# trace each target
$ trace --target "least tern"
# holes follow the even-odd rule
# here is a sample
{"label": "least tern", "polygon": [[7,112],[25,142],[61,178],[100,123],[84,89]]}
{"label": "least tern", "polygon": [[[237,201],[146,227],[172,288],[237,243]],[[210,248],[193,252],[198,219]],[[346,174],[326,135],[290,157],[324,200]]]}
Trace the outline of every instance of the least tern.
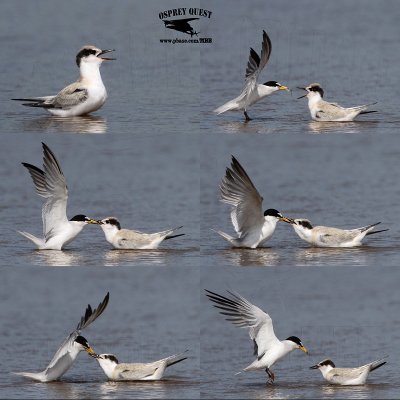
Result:
{"label": "least tern", "polygon": [[231,168],[226,168],[226,173],[220,185],[221,197],[221,201],[232,206],[231,219],[233,225],[239,237],[235,238],[221,231],[217,231],[220,235],[235,247],[257,248],[263,244],[271,237],[275,230],[278,221],[290,222],[278,211],[274,209],[268,209],[262,212],[262,203],[263,199],[253,184],[246,172],[235,157],[232,155]]}
{"label": "least tern", "polygon": [[352,247],[359,246],[365,236],[387,231],[387,229],[376,231],[373,230],[380,222],[363,227],[348,230],[331,227],[321,226],[312,226],[309,220],[305,219],[289,219],[289,217],[287,222],[291,223],[295,231],[300,238],[313,245],[319,247]]}
{"label": "least tern", "polygon": [[152,381],[159,380],[163,377],[166,368],[187,359],[184,355],[186,353],[181,353],[150,363],[119,363],[118,359],[112,354],[91,354],[92,357],[96,358],[99,364],[108,378],[115,381],[125,381],[148,380]]}
{"label": "least tern", "polygon": [[60,250],[77,236],[86,224],[97,224],[97,221],[89,218],[85,215],[79,214],[68,220],[66,213],[68,194],[67,184],[59,163],[54,154],[46,144],[42,142],[43,150],[43,170],[33,165],[26,163],[21,164],[27,168],[33,180],[38,195],[46,199],[42,208],[43,233],[44,237],[40,238],[26,232],[18,232],[33,242],[39,250]]}
{"label": "least tern", "polygon": [[243,110],[246,121],[252,120],[248,115],[247,110],[249,107],[263,98],[281,90],[289,90],[287,87],[275,81],[269,81],[262,84],[258,84],[257,81],[259,75],[267,63],[270,57],[272,45],[269,37],[265,31],[263,31],[263,38],[261,54],[261,58],[253,48],[250,48],[250,53],[246,71],[245,84],[240,95],[232,100],[215,109],[214,112],[219,115],[227,111],[239,111]]}
{"label": "least tern", "polygon": [[306,87],[298,87],[308,93],[298,98],[308,97],[308,106],[313,120],[325,122],[347,122],[352,121],[357,115],[362,114],[373,113],[377,111],[367,111],[368,107],[377,103],[372,103],[354,107],[345,108],[336,103],[331,103],[324,100],[323,101],[324,91],[319,83],[313,83]]}
{"label": "least tern", "polygon": [[385,359],[380,359],[359,367],[353,368],[336,368],[335,364],[329,359],[326,359],[315,365],[309,368],[314,369],[319,369],[325,379],[329,382],[333,384],[344,385],[361,385],[365,383],[370,372],[373,371],[386,364],[386,361],[382,361]]}
{"label": "least tern", "polygon": [[106,240],[116,249],[157,249],[162,241],[181,236],[185,235],[183,234],[172,235],[174,232],[183,226],[155,233],[145,233],[135,230],[121,229],[121,225],[117,218],[113,217],[108,217],[97,222],[101,227],[105,235]]}
{"label": "least tern", "polygon": [[64,88],[56,95],[28,98],[19,98],[11,100],[24,101],[23,105],[31,107],[38,107],[46,109],[52,114],[58,116],[65,117],[85,115],[97,110],[105,103],[107,96],[107,92],[103,83],[99,69],[103,61],[108,60],[114,60],[114,58],[102,57],[103,55],[115,50],[103,50],[91,45],[86,45],[80,49],[76,57],[76,63],[80,70],[80,76],[78,80]]}
{"label": "least tern", "polygon": [[295,349],[299,349],[308,354],[308,350],[303,345],[300,339],[295,336],[291,336],[281,342],[275,335],[272,322],[269,315],[256,306],[251,303],[239,294],[227,291],[231,297],[225,297],[216,293],[206,290],[208,298],[215,303],[214,307],[221,309],[220,314],[227,316],[226,320],[240,327],[245,327],[249,329],[249,334],[254,344],[254,354],[258,358],[242,371],[254,371],[264,368],[269,378],[269,383],[273,383],[275,378],[274,374],[270,369],[272,365]]}
{"label": "least tern", "polygon": [[81,331],[86,328],[102,314],[106,308],[109,300],[109,294],[108,292],[103,300],[94,311],[89,304],[86,309],[85,314],[81,319],[76,328],[63,342],[44,371],[38,373],[22,372],[14,373],[16,374],[42,382],[47,382],[56,380],[60,378],[73,364],[78,355],[81,351],[85,351],[89,354],[95,354],[94,350],[90,346],[85,338],[80,335]]}

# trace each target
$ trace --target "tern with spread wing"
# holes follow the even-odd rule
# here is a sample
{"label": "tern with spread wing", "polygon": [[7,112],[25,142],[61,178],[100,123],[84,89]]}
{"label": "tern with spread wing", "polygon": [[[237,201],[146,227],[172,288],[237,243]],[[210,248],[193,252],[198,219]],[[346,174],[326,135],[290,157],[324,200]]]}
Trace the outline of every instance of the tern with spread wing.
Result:
{"label": "tern with spread wing", "polygon": [[374,229],[380,222],[363,227],[349,230],[323,226],[312,226],[310,221],[306,219],[289,219],[285,222],[291,223],[294,230],[300,238],[313,245],[319,247],[351,247],[360,246],[365,236],[387,231],[389,229],[374,231]]}
{"label": "tern with spread wing", "polygon": [[60,250],[75,238],[87,224],[97,224],[97,221],[90,218],[82,214],[76,215],[69,221],[66,214],[68,191],[65,177],[57,160],[54,154],[46,144],[42,143],[43,149],[43,170],[33,165],[26,163],[22,163],[28,170],[35,185],[37,194],[45,199],[42,209],[43,233],[44,238],[39,238],[27,232],[18,232],[33,242],[39,250]]}
{"label": "tern with spread wing", "polygon": [[309,368],[314,369],[319,369],[326,380],[330,383],[340,385],[363,385],[366,381],[369,373],[377,369],[386,364],[386,361],[382,361],[385,359],[380,359],[359,367],[353,368],[337,368],[331,360],[327,359]]}
{"label": "tern with spread wing", "polygon": [[268,382],[272,384],[275,378],[274,373],[270,370],[271,366],[294,350],[299,349],[308,354],[308,351],[297,336],[291,336],[282,341],[275,336],[272,321],[269,315],[256,306],[251,303],[239,294],[228,291],[229,298],[210,291],[206,290],[208,298],[215,303],[214,307],[221,309],[220,314],[227,316],[226,320],[231,322],[237,326],[248,328],[250,337],[254,345],[254,355],[257,356],[256,360],[242,371],[246,371],[265,370],[269,378]]}
{"label": "tern with spread wing", "polygon": [[80,335],[81,331],[86,328],[102,314],[106,308],[109,300],[109,294],[108,292],[103,300],[96,309],[92,310],[91,306],[88,304],[84,317],[83,315],[75,330],[65,339],[44,371],[38,373],[24,372],[17,372],[16,374],[42,382],[49,382],[59,379],[73,364],[78,355],[81,351],[85,351],[89,354],[95,354],[94,350],[90,346],[85,338]]}
{"label": "tern with spread wing", "polygon": [[274,209],[268,209],[263,212],[262,207],[263,199],[255,187],[244,169],[240,164],[236,158],[232,155],[231,168],[226,168],[226,173],[220,185],[221,201],[232,206],[231,215],[231,220],[239,238],[234,238],[227,234],[221,231],[217,231],[221,236],[235,247],[256,248],[262,245],[271,237],[275,230],[278,221],[290,222],[278,211]]}
{"label": "tern with spread wing", "polygon": [[100,67],[104,60],[114,60],[114,58],[102,57],[105,54],[115,50],[103,50],[91,45],[86,45],[80,49],[76,57],[76,63],[80,70],[80,78],[75,82],[62,89],[58,94],[49,96],[26,98],[17,98],[11,100],[22,101],[24,106],[43,108],[55,116],[66,117],[85,115],[98,110],[105,103],[107,96],[107,92],[102,80],[100,72]]}
{"label": "tern with spread wing", "polygon": [[298,98],[308,97],[308,105],[313,121],[330,122],[346,122],[353,121],[357,115],[372,113],[377,111],[367,111],[368,107],[377,103],[372,103],[354,107],[345,108],[336,103],[332,103],[328,102],[323,99],[324,91],[319,83],[313,83],[306,87],[299,87],[298,89],[304,90],[308,93]]}
{"label": "tern with spread wing", "polygon": [[112,354],[91,354],[92,357],[96,358],[101,368],[109,379],[115,381],[133,381],[144,380],[151,381],[160,380],[163,376],[166,369],[171,366],[187,359],[185,352],[168,357],[154,362],[146,363],[119,363],[118,359]]}
{"label": "tern with spread wing", "polygon": [[263,98],[281,90],[289,90],[287,87],[275,81],[269,81],[259,85],[257,82],[258,77],[268,61],[270,56],[272,47],[270,39],[266,32],[263,30],[263,41],[262,43],[261,58],[253,48],[251,48],[245,76],[245,84],[240,95],[232,100],[215,109],[214,112],[219,115],[228,111],[243,111],[246,121],[251,120],[247,112],[249,107]]}
{"label": "tern with spread wing", "polygon": [[117,218],[113,217],[108,217],[104,219],[97,222],[101,227],[105,235],[106,240],[116,249],[136,250],[153,249],[157,249],[162,241],[178,237],[185,234],[172,234],[183,226],[155,233],[146,233],[134,230],[121,229],[121,225]]}

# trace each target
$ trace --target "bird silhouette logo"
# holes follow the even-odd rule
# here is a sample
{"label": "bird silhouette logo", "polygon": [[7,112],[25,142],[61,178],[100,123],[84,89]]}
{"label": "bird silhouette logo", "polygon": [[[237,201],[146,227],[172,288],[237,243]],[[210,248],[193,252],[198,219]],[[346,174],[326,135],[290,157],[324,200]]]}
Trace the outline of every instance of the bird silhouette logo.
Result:
{"label": "bird silhouette logo", "polygon": [[166,20],[164,20],[165,26],[166,28],[175,30],[188,34],[192,37],[194,35],[198,36],[199,31],[197,33],[189,23],[189,21],[197,20],[200,18],[185,18],[187,19]]}

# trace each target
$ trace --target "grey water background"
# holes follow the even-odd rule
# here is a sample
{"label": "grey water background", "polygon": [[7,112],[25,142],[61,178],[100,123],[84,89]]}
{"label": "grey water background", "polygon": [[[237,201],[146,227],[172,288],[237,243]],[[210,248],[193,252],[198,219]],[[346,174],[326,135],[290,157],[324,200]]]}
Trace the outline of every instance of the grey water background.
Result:
{"label": "grey water background", "polygon": [[[225,320],[202,292],[201,297],[201,371],[202,375],[201,398],[236,398],[259,399],[308,398],[343,399],[390,399],[399,397],[400,389],[398,377],[399,361],[399,349],[397,345],[400,327],[398,285],[400,276],[398,268],[381,268],[378,264],[366,270],[347,266],[330,269],[271,268],[268,272],[258,269],[207,268],[201,279],[201,287],[222,294],[226,293],[226,289],[236,291],[269,314],[273,322],[275,333],[281,340],[293,335],[298,336],[310,352],[309,356],[297,350],[275,364],[272,368],[275,374],[275,385],[267,385],[265,371],[250,372],[234,375],[254,360],[252,343],[246,329],[239,329]],[[308,368],[324,359],[331,358],[338,367],[352,367],[362,365],[388,355],[386,365],[371,373],[366,384],[361,386],[338,386],[326,384],[320,372]]]}
{"label": "grey water background", "polygon": [[[178,32],[167,30],[158,15],[167,5],[161,1],[149,1],[145,5],[139,2],[118,0],[113,2],[90,0],[83,3],[75,0],[69,2],[45,0],[37,2],[5,0],[0,5],[1,17],[0,40],[3,53],[0,76],[2,90],[0,101],[2,111],[1,132],[16,133],[24,132],[37,133],[107,133],[116,136],[127,133],[133,139],[139,136],[180,133],[186,136],[196,134],[192,124],[198,119],[199,67],[199,51],[197,46],[183,46],[160,43],[160,39],[174,37]],[[82,118],[51,118],[46,111],[24,107],[10,99],[54,94],[79,77],[79,71],[75,63],[75,55],[84,44],[93,44],[103,49],[115,49],[113,55],[117,60],[102,63],[101,74],[109,96],[104,106],[90,117]],[[179,1],[168,1],[168,7],[178,7]]]}
{"label": "grey water background", "polygon": [[[395,89],[398,82],[398,66],[400,62],[398,47],[400,7],[398,2],[391,0],[382,2],[353,0],[341,0],[333,2],[321,2],[313,0],[285,1],[254,1],[231,4],[225,1],[203,2],[203,6],[214,11],[215,23],[207,25],[201,34],[214,37],[213,46],[201,47],[201,127],[204,134],[208,133],[214,137],[220,133],[239,135],[245,140],[252,135],[279,134],[342,134],[355,133],[377,135],[398,133],[400,100]],[[249,109],[249,115],[255,119],[248,124],[243,123],[243,112],[228,112],[219,116],[213,115],[212,110],[239,95],[243,86],[250,47],[260,54],[263,29],[269,34],[272,44],[272,52],[268,63],[259,77],[259,83],[274,80],[290,87],[293,93],[279,92],[264,99]],[[305,92],[295,89],[318,81],[325,90],[325,100],[336,102],[346,107],[376,102],[379,102],[370,108],[380,113],[361,116],[358,123],[320,124],[311,122],[306,99],[295,100]],[[343,137],[343,147],[347,141]]]}
{"label": "grey water background", "polygon": [[[1,396],[17,398],[146,397],[198,398],[198,382],[203,379],[203,397],[328,397],[398,398],[396,368],[398,333],[398,283],[399,147],[397,137],[399,125],[398,68],[400,58],[398,47],[400,7],[396,1],[309,1],[195,2],[199,6],[214,12],[209,22],[200,21],[200,35],[214,39],[212,45],[194,46],[161,44],[158,39],[182,35],[165,29],[157,14],[162,10],[182,6],[182,2],[67,1],[3,1],[0,5],[2,56],[0,63],[1,204],[0,220],[2,355]],[[88,303],[97,304],[108,289],[111,293],[110,309],[88,330],[87,337],[105,351],[114,351],[122,358],[149,360],[198,344],[196,306],[193,295],[198,287],[198,271],[192,267],[201,265],[202,286],[213,290],[236,289],[271,313],[279,337],[298,333],[313,352],[309,358],[297,353],[276,366],[277,384],[272,388],[265,388],[263,373],[233,377],[251,358],[251,344],[244,333],[223,321],[202,296],[202,377],[195,364],[178,364],[166,381],[149,385],[108,383],[93,361],[83,354],[61,382],[47,385],[30,383],[7,373],[44,366]],[[233,250],[209,228],[232,232],[227,205],[218,203],[218,185],[232,154],[237,156],[265,198],[265,207],[274,207],[291,216],[304,216],[316,223],[350,228],[379,221],[391,231],[367,238],[365,246],[355,249],[313,249],[299,239],[287,225],[280,224],[266,250]],[[47,143],[59,158],[70,188],[69,215],[84,212],[97,218],[115,214],[127,228],[157,230],[184,224],[184,237],[166,242],[157,252],[123,252],[112,250],[97,227],[89,226],[62,252],[37,252],[15,229],[41,234],[40,199],[35,193],[29,176],[20,163],[41,164],[41,140]],[[306,100],[296,100],[298,92],[276,94],[251,108],[252,123],[244,124],[240,112],[215,117],[210,111],[240,93],[250,45],[259,52],[263,28],[270,34],[273,47],[270,61],[260,81],[277,80],[292,88],[317,81],[324,87],[327,99],[349,106],[377,101],[378,113],[365,116],[355,123],[321,125],[310,121]],[[60,119],[8,100],[13,97],[51,94],[78,78],[74,59],[78,48],[87,43],[114,49],[117,60],[103,65],[101,71],[109,96],[105,105],[90,117]],[[306,368],[328,355],[340,365],[352,366],[389,353],[391,363],[371,375],[371,385],[355,388],[337,388],[325,385],[319,373]],[[62,265],[87,266],[127,266],[116,270],[45,269],[38,267]],[[272,267],[243,270],[232,266]],[[158,337],[148,336],[148,322]],[[142,350],[131,350],[132,341]],[[302,266],[336,267],[306,269]]]}
{"label": "grey water background", "polygon": [[[62,398],[199,398],[199,358],[198,271],[182,274],[182,267],[172,267],[168,269],[168,279],[155,266],[136,270],[134,274],[129,270],[114,271],[109,269],[101,271],[57,269],[52,271],[27,267],[20,273],[3,273],[0,285],[1,304],[0,311],[1,326],[0,335],[2,362],[0,368],[0,398],[56,399]],[[44,369],[65,337],[75,329],[88,304],[95,308],[101,302],[108,290],[110,294],[109,305],[99,318],[82,332],[97,353],[114,353],[121,362],[151,362],[188,349],[188,359],[167,369],[162,381],[154,382],[109,382],[95,360],[81,352],[72,368],[58,381],[50,383],[39,383],[10,373],[21,371],[40,371]]]}
{"label": "grey water background", "polygon": [[[383,269],[387,266],[399,266],[400,237],[399,220],[400,171],[399,167],[400,143],[395,135],[387,135],[384,141],[378,141],[370,135],[349,135],[346,139],[346,150],[343,149],[343,137],[335,135],[319,137],[283,135],[285,136],[267,136],[249,137],[243,142],[239,136],[209,137],[201,145],[209,149],[207,160],[202,159],[201,172],[201,250],[203,263],[217,269],[222,265],[239,267],[298,266],[334,267],[339,266],[378,266]],[[230,206],[220,202],[219,185],[233,154],[246,170],[264,200],[262,209],[275,208],[291,218],[308,218],[313,225],[333,226],[346,229],[355,228],[382,221],[376,229],[389,229],[389,231],[366,237],[362,246],[346,249],[314,248],[300,239],[289,224],[278,223],[274,235],[261,249],[234,249],[221,237],[210,229],[219,229],[230,234],[235,234],[230,218]]]}

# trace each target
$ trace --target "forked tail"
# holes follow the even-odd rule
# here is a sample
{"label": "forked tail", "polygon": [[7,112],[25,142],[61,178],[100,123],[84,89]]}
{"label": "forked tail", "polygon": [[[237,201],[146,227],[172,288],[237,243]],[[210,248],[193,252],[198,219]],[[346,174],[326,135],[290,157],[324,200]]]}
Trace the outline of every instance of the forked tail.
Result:
{"label": "forked tail", "polygon": [[174,238],[185,235],[186,234],[180,234],[172,235],[174,232],[182,228],[184,226],[180,226],[169,230],[168,232],[167,230],[167,235],[164,240],[166,240]]}
{"label": "forked tail", "polygon": [[231,100],[217,108],[212,111],[218,115],[231,110],[237,109],[237,102],[233,100]]}
{"label": "forked tail", "polygon": [[36,380],[37,381],[43,381],[42,377],[42,373],[38,373],[22,372],[11,372],[12,374],[21,376]]}
{"label": "forked tail", "polygon": [[371,362],[371,367],[370,371],[373,371],[379,368],[385,364],[386,364],[386,361],[383,361],[389,356],[385,356],[384,358],[377,360],[372,363]]}
{"label": "forked tail", "polygon": [[37,247],[37,248],[41,248],[44,244],[44,240],[42,238],[38,238],[31,234],[27,232],[20,231],[16,231],[19,233],[23,236],[32,241]]}
{"label": "forked tail", "polygon": [[370,235],[387,231],[390,229],[385,229],[377,231],[374,231],[373,228],[381,223],[382,222],[377,222],[379,223],[372,224],[364,227],[359,230],[362,232],[363,232],[367,231],[366,236],[369,235]]}
{"label": "forked tail", "polygon": [[171,356],[165,359],[165,360],[167,363],[167,367],[171,366],[187,359],[188,357],[184,355],[190,350],[185,350],[184,352],[174,355]]}
{"label": "forked tail", "polygon": [[219,230],[215,230],[211,228],[212,231],[217,233],[221,236],[227,241],[232,244],[234,244],[235,238],[226,233]]}

